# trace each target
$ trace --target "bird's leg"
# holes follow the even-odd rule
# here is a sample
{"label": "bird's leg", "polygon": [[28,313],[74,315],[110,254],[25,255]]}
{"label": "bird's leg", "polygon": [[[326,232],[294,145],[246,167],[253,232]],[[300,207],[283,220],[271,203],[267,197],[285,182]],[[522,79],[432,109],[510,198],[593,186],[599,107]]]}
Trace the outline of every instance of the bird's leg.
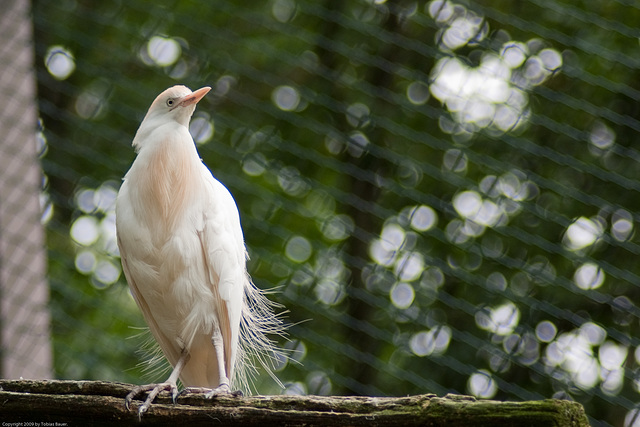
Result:
{"label": "bird's leg", "polygon": [[178,395],[177,380],[184,366],[190,358],[189,353],[185,350],[183,350],[179,359],[172,371],[169,377],[165,382],[161,383],[137,386],[125,397],[125,405],[128,411],[131,402],[135,396],[148,390],[148,395],[144,403],[139,407],[138,414],[139,418],[141,419],[143,413],[147,411],[153,401],[162,390],[170,391],[174,404]]}
{"label": "bird's leg", "polygon": [[189,387],[184,389],[182,393],[204,393],[206,398],[211,398],[220,395],[225,395],[242,396],[242,391],[238,390],[238,391],[231,392],[230,387],[230,381],[227,375],[225,366],[224,349],[224,344],[222,334],[218,323],[216,322],[213,327],[212,342],[217,359],[219,376],[219,385],[214,389],[199,387]]}
{"label": "bird's leg", "polygon": [[218,395],[231,393],[230,386],[230,381],[227,375],[226,368],[225,369],[224,344],[222,334],[218,322],[215,323],[211,340],[213,344],[217,359],[219,376],[219,386],[204,395],[207,398],[211,398]]}

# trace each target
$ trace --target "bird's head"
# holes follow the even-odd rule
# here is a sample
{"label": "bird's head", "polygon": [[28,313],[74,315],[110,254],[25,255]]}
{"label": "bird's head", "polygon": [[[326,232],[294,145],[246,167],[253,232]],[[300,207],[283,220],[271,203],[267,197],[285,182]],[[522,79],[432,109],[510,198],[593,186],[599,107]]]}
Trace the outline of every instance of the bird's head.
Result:
{"label": "bird's head", "polygon": [[136,134],[132,145],[139,151],[146,137],[157,128],[171,122],[184,126],[188,128],[189,122],[198,102],[209,92],[211,88],[206,86],[193,92],[188,87],[181,85],[177,85],[167,89],[157,96],[151,105]]}
{"label": "bird's head", "polygon": [[156,97],[145,117],[145,121],[148,119],[174,120],[180,124],[187,126],[198,102],[209,92],[211,88],[206,86],[193,92],[188,87],[181,85],[176,85],[166,90]]}

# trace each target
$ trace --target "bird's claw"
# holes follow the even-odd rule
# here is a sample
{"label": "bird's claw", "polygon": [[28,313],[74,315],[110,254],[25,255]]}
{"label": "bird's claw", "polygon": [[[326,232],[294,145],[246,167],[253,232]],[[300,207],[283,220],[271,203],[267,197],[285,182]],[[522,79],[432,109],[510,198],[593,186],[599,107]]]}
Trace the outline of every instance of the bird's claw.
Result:
{"label": "bird's claw", "polygon": [[177,385],[171,382],[166,382],[164,383],[152,384],[137,386],[132,389],[125,398],[125,406],[127,410],[130,410],[130,404],[135,397],[144,392],[148,392],[147,398],[144,402],[138,409],[138,416],[141,421],[143,413],[147,411],[151,405],[153,401],[161,391],[169,391],[171,394],[173,403],[175,404],[178,396],[179,395]]}
{"label": "bird's claw", "polygon": [[209,399],[222,395],[232,395],[229,385],[225,383],[222,383],[224,384],[220,384],[217,388],[211,390],[205,394],[205,398]]}

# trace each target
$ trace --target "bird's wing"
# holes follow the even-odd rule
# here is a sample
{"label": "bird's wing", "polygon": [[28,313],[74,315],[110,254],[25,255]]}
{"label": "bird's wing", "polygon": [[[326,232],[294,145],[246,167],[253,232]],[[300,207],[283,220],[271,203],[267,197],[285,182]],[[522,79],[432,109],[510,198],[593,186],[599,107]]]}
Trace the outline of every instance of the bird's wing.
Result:
{"label": "bird's wing", "polygon": [[[140,286],[153,286],[152,282],[156,282],[158,278],[158,272],[144,262],[142,254],[147,253],[151,248],[149,231],[140,224],[134,214],[131,189],[126,176],[119,191],[116,206],[116,233],[123,271],[133,298],[140,309],[149,328],[171,365],[175,365],[180,357],[181,350],[175,341],[159,326],[149,305],[141,291]],[[153,360],[149,361],[153,364]]]}
{"label": "bird's wing", "polygon": [[245,262],[245,250],[238,212],[234,199],[226,188],[212,176],[206,166],[202,165],[202,172],[207,191],[209,197],[204,206],[202,229],[198,231],[215,303],[215,311],[218,315],[218,320],[223,338],[225,357],[225,366],[229,379],[233,378],[234,365],[237,353],[239,334],[239,326],[242,310],[245,280],[247,280]]}
{"label": "bird's wing", "polygon": [[[131,234],[126,234],[127,232],[122,230],[123,225],[126,221],[124,217],[127,216],[127,212],[122,208],[116,218],[117,223],[121,225],[120,227],[116,226],[117,236],[117,241],[124,273],[133,297],[141,311],[146,322],[150,330],[172,366],[177,362],[180,356],[180,350],[177,346],[162,330],[158,325],[148,304],[139,289],[135,275],[132,271],[130,264],[132,261],[128,253],[129,245],[136,242],[126,241],[131,239]],[[126,195],[126,187],[124,183],[121,192]],[[123,232],[126,237],[123,240]]]}

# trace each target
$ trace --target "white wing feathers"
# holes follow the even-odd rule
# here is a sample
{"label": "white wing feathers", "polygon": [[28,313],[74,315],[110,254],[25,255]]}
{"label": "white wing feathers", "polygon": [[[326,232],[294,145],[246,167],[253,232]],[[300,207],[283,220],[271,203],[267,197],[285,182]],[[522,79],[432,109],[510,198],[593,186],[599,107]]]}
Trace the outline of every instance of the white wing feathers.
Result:
{"label": "white wing feathers", "polygon": [[[246,270],[247,254],[237,209],[234,199],[226,188],[212,176],[206,166],[202,165],[204,179],[211,188],[217,208],[210,206],[205,212],[216,212],[217,217],[205,216],[204,230],[201,234],[201,240],[206,251],[210,275],[219,274],[218,290],[221,297],[226,303],[228,318],[233,326],[229,332],[232,342],[239,345],[233,347],[231,360],[235,360],[235,366],[228,370],[232,385],[249,392],[252,380],[257,373],[256,361],[282,386],[281,382],[273,373],[275,362],[284,357],[284,353],[275,346],[264,334],[284,335],[284,323],[273,313],[273,309],[279,306],[266,298],[261,290],[254,286]],[[226,209],[219,213],[220,206]],[[221,326],[224,335],[226,330]]]}
{"label": "white wing feathers", "polygon": [[234,369],[233,363],[236,359],[239,335],[239,326],[242,313],[244,279],[246,270],[244,260],[244,242],[239,220],[239,215],[234,201],[231,195],[223,185],[213,178],[208,169],[202,164],[202,174],[210,197],[204,207],[202,229],[197,231],[204,259],[204,265],[207,271],[208,280],[211,291],[221,298],[215,298],[215,310],[223,338],[225,353],[226,368],[228,377],[232,380]]}

